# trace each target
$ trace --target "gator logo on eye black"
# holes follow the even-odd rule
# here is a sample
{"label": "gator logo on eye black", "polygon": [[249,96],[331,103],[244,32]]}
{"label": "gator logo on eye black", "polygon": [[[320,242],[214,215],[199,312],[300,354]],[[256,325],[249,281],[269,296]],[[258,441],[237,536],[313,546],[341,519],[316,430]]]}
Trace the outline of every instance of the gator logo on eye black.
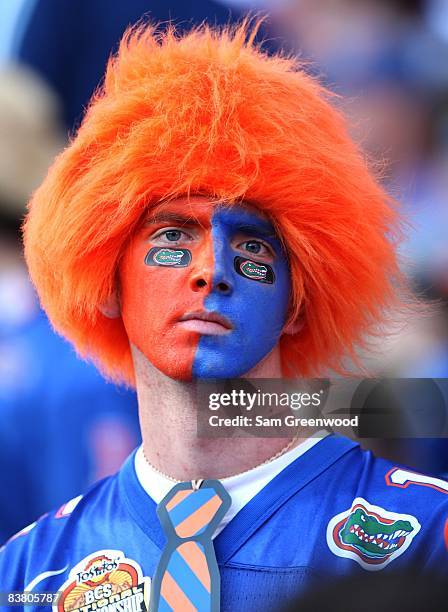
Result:
{"label": "gator logo on eye black", "polygon": [[244,277],[264,283],[271,284],[274,282],[275,278],[273,270],[268,264],[261,264],[245,258],[237,256],[234,261],[234,266],[237,273]]}
{"label": "gator logo on eye black", "polygon": [[331,551],[338,556],[352,559],[358,563],[365,569],[372,571],[381,569],[406,551],[421,527],[417,519],[411,515],[394,513],[373,505],[362,498],[356,498],[350,509],[337,515],[330,520],[327,529],[327,542]]}
{"label": "gator logo on eye black", "polygon": [[189,265],[191,261],[191,252],[187,249],[176,249],[152,247],[145,257],[145,264],[149,266],[180,267],[185,267]]}

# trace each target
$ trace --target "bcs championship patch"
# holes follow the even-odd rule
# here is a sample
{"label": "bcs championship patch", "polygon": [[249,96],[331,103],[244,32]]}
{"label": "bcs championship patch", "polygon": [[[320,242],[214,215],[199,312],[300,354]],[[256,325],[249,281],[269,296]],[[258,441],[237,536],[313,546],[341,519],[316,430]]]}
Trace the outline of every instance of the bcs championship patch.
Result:
{"label": "bcs championship patch", "polygon": [[71,570],[68,579],[59,590],[61,594],[53,608],[53,612],[66,612],[70,611],[85,612],[93,612],[99,610],[107,610],[107,612],[147,612],[150,589],[150,579],[143,576],[141,568],[134,560],[126,558],[122,551],[110,550],[102,550],[91,554],[85,558]]}
{"label": "bcs championship patch", "polygon": [[362,498],[356,498],[353,502],[351,508],[333,517],[329,522],[327,529],[327,542],[330,549],[335,555],[354,560],[366,570],[375,571],[383,568],[406,551],[421,528],[420,524],[414,516],[392,512],[371,504]]}

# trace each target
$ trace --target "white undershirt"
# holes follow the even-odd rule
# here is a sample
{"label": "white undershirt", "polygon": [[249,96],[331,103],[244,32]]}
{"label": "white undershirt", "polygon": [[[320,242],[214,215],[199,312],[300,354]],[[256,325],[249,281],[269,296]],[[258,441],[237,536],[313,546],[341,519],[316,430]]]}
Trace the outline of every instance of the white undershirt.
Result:
{"label": "white undershirt", "polygon": [[[276,476],[291,463],[304,454],[321,440],[327,436],[328,432],[318,431],[314,435],[271,462],[256,467],[246,472],[220,480],[232,499],[232,503],[215,532],[214,537],[219,534],[236,514],[260,491]],[[158,504],[176,484],[174,482],[153,469],[147,462],[144,456],[142,445],[137,451],[135,457],[135,468],[137,477],[145,492]]]}

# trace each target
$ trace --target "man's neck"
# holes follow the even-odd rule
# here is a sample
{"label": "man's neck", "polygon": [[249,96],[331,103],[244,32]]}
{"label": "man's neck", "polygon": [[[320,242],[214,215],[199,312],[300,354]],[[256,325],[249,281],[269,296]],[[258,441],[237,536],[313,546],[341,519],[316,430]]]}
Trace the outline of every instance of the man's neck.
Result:
{"label": "man's neck", "polygon": [[[243,472],[263,463],[281,452],[292,440],[284,438],[199,438],[197,434],[197,386],[195,382],[188,383],[176,381],[166,376],[152,366],[136,348],[132,347],[136,375],[139,412],[145,457],[156,469],[173,478],[182,481],[196,479],[223,478]],[[274,354],[259,364],[258,368],[248,373],[249,377],[278,377],[280,372],[279,355]],[[296,439],[294,445],[302,440]]]}

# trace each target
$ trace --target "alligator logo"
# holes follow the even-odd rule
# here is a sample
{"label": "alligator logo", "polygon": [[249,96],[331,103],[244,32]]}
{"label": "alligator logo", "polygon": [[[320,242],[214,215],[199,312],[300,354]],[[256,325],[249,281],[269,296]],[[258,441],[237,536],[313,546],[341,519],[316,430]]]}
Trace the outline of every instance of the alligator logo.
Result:
{"label": "alligator logo", "polygon": [[247,276],[251,278],[260,279],[266,279],[267,270],[266,266],[257,264],[251,261],[247,261],[240,265],[241,271]]}
{"label": "alligator logo", "polygon": [[419,531],[421,526],[414,516],[391,512],[377,506],[372,505],[362,498],[356,498],[350,509],[337,515],[330,520],[327,529],[327,542],[331,551],[338,556],[349,558],[357,562],[366,570],[380,570],[403,553],[410,545],[413,539]]}
{"label": "alligator logo", "polygon": [[153,255],[153,260],[157,263],[161,265],[166,265],[170,266],[179,264],[183,256],[183,251],[176,251],[169,249],[164,249],[159,251]]}
{"label": "alligator logo", "polygon": [[269,265],[255,262],[239,256],[235,258],[234,266],[237,273],[247,278],[265,283],[272,284],[274,281],[274,273],[272,269]]}
{"label": "alligator logo", "polygon": [[175,249],[154,247],[150,249],[145,258],[145,264],[151,266],[183,267],[188,266],[191,261],[191,252],[187,249]]}

